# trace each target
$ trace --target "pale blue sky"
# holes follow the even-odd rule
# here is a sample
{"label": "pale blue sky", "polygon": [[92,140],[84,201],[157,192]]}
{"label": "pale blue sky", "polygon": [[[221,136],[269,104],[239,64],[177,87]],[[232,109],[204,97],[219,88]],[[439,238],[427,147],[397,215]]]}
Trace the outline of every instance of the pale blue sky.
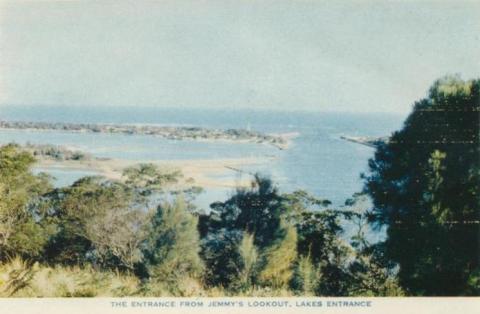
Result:
{"label": "pale blue sky", "polygon": [[405,112],[410,110],[413,101],[424,96],[434,79],[447,74],[459,73],[466,79],[480,77],[480,1],[377,1],[218,1],[34,1],[2,1],[0,8],[0,104],[54,105],[165,106],[225,108],[231,106],[267,109],[272,108],[291,110]]}

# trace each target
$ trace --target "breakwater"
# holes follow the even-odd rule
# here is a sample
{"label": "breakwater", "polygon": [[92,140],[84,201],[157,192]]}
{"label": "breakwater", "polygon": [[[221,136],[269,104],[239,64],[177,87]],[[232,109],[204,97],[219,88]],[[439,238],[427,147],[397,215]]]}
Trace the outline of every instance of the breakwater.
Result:
{"label": "breakwater", "polygon": [[340,136],[341,139],[355,143],[365,145],[370,147],[375,148],[382,144],[388,143],[389,139],[389,137],[362,137],[344,136]]}

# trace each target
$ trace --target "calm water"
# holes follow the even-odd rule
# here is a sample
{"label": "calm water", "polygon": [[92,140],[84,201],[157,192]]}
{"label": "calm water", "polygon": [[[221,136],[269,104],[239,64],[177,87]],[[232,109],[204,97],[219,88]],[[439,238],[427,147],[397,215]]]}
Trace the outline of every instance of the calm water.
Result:
{"label": "calm water", "polygon": [[[9,130],[0,130],[0,143],[14,142],[21,143],[48,143],[72,147],[90,152],[99,157],[123,158],[132,160],[141,159],[211,159],[272,156],[278,157],[272,163],[246,167],[248,171],[258,171],[272,177],[278,184],[282,191],[291,191],[297,189],[305,189],[320,197],[329,199],[336,204],[342,204],[346,198],[361,190],[362,184],[359,175],[367,170],[367,162],[375,150],[365,146],[341,140],[339,135],[378,136],[388,135],[400,128],[405,116],[386,114],[357,114],[286,112],[247,110],[222,111],[216,110],[189,110],[146,108],[116,108],[44,107],[0,107],[0,119],[30,121],[104,123],[143,123],[167,125],[199,126],[211,128],[245,128],[265,132],[297,132],[301,135],[295,139],[292,147],[284,152],[268,145],[214,142],[175,141],[147,136],[111,134],[83,134],[56,132],[36,132]],[[57,185],[65,185],[80,177],[92,173],[72,172],[56,170],[48,171],[58,179]],[[223,199],[231,191],[223,189],[215,189],[200,196],[197,203],[201,206],[207,206],[210,201]],[[237,175],[231,172],[232,178]]]}

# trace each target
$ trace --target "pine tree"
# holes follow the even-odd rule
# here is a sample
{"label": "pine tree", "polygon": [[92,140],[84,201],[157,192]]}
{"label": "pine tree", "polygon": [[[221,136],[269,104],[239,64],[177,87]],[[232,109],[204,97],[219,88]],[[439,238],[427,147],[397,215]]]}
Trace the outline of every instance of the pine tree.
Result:
{"label": "pine tree", "polygon": [[416,295],[460,295],[472,293],[472,275],[478,272],[480,265],[479,253],[480,247],[480,192],[480,80],[463,81],[457,77],[447,77],[434,82],[427,97],[415,103],[414,109],[405,122],[403,128],[392,135],[388,143],[379,146],[369,164],[370,172],[365,178],[365,190],[373,200],[372,221],[376,226],[387,226],[387,238],[383,246],[385,257],[399,265],[399,282],[407,292]]}

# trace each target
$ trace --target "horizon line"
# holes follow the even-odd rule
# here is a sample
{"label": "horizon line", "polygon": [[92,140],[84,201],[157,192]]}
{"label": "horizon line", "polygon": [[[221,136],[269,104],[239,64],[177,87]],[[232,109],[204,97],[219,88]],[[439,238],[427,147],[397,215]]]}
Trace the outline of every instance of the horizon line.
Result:
{"label": "horizon line", "polygon": [[216,111],[251,111],[264,112],[305,113],[352,114],[381,114],[402,115],[409,114],[413,108],[413,104],[408,110],[400,111],[372,111],[350,110],[328,110],[323,109],[319,110],[308,108],[297,108],[293,109],[289,108],[261,107],[257,108],[253,107],[238,107],[200,106],[177,106],[173,105],[169,106],[149,105],[123,105],[87,104],[83,105],[79,104],[30,104],[16,104],[0,103],[0,110],[3,107],[21,107],[25,108],[34,107],[63,107],[61,108],[69,107],[73,108],[96,109],[100,108],[104,109],[115,108],[129,109],[144,108],[164,110],[175,110],[182,111],[195,110],[199,111],[203,110]]}

